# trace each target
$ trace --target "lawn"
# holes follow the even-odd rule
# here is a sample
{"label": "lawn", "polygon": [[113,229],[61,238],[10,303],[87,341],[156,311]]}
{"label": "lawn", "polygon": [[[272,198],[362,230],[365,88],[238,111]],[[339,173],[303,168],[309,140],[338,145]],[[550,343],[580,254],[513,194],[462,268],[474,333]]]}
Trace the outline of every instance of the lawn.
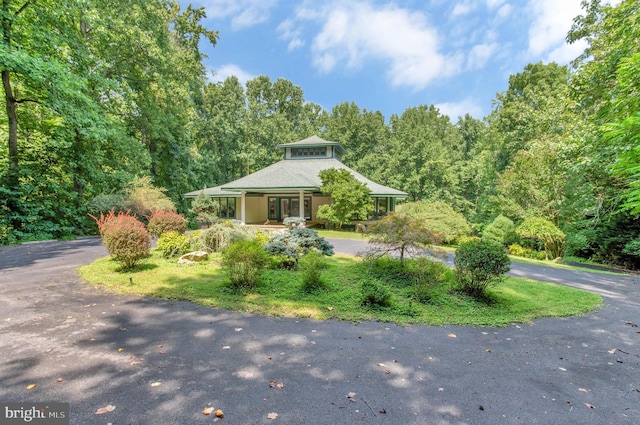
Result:
{"label": "lawn", "polygon": [[327,267],[321,274],[327,288],[310,294],[302,290],[301,272],[281,269],[265,271],[261,285],[252,290],[241,292],[230,287],[226,276],[219,265],[219,257],[216,253],[208,260],[200,264],[179,265],[175,260],[166,260],[153,250],[151,256],[130,271],[119,271],[119,265],[108,256],[79,269],[81,276],[90,283],[103,286],[113,292],[140,295],[165,299],[190,301],[207,306],[268,315],[354,321],[376,320],[401,324],[503,326],[516,322],[527,322],[540,317],[555,317],[580,315],[598,308],[602,305],[602,298],[591,293],[559,285],[508,276],[503,283],[488,290],[486,300],[479,301],[454,291],[445,291],[425,304],[415,301],[413,284],[389,281],[384,284],[392,293],[392,304],[388,307],[363,306],[361,300],[361,283],[372,276],[358,258],[337,254],[329,258]]}

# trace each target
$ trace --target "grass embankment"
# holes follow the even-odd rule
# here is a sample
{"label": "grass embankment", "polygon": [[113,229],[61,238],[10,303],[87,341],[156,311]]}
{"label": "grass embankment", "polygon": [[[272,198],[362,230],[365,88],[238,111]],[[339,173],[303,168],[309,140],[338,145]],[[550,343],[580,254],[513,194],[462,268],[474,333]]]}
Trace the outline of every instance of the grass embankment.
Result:
{"label": "grass embankment", "polygon": [[414,290],[412,284],[387,284],[392,293],[392,307],[366,307],[361,304],[361,283],[371,277],[358,258],[336,255],[328,259],[328,267],[321,273],[327,289],[311,294],[303,292],[301,272],[285,270],[268,270],[264,273],[261,285],[253,290],[241,293],[229,286],[228,280],[219,265],[219,256],[214,254],[210,260],[199,264],[179,265],[176,261],[163,259],[157,251],[130,272],[119,271],[119,265],[108,257],[100,259],[90,265],[80,268],[80,275],[91,284],[102,285],[114,292],[177,300],[186,300],[207,306],[268,315],[354,321],[372,320],[393,322],[401,324],[503,326],[515,322],[526,322],[536,318],[580,315],[597,308],[603,303],[600,296],[568,287],[508,276],[502,284],[487,290],[487,300],[479,301],[452,291],[444,292],[430,303],[419,303],[413,298]]}

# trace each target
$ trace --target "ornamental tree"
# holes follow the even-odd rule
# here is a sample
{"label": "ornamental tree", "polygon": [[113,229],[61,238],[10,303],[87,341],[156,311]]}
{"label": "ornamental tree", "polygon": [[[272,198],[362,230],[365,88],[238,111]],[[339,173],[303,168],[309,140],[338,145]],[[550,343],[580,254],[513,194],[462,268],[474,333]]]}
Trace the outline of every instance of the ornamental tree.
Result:
{"label": "ornamental tree", "polygon": [[538,240],[543,242],[545,251],[545,256],[548,261],[550,253],[554,259],[562,256],[564,252],[566,235],[556,226],[550,221],[542,217],[528,217],[514,230],[519,236]]}
{"label": "ornamental tree", "polygon": [[319,176],[322,182],[321,191],[323,194],[331,196],[332,200],[331,204],[322,205],[318,208],[317,217],[325,219],[334,224],[339,228],[345,223],[357,220],[366,220],[374,210],[370,200],[369,195],[370,191],[365,184],[357,180],[349,171],[342,169],[331,168],[320,172]]}
{"label": "ornamental tree", "polygon": [[385,254],[394,252],[398,252],[400,257],[400,262],[403,263],[405,254],[412,251],[417,251],[425,248],[429,245],[438,241],[438,236],[431,230],[427,226],[425,221],[417,220],[411,217],[397,214],[391,214],[371,224],[367,229],[370,247],[369,254]]}

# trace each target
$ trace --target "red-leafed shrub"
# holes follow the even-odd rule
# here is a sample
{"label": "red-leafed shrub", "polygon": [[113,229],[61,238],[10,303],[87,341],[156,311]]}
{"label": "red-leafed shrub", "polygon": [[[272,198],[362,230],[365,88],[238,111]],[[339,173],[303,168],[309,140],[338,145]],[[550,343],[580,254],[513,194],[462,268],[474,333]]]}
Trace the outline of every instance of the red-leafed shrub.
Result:
{"label": "red-leafed shrub", "polygon": [[99,218],[93,217],[97,224],[101,235],[102,241],[113,258],[115,260],[120,263],[123,269],[129,269],[135,266],[138,260],[147,256],[150,248],[151,238],[149,233],[142,222],[127,213],[121,212],[116,215],[112,210],[106,216],[101,214]]}
{"label": "red-leafed shrub", "polygon": [[148,229],[151,234],[157,237],[161,236],[163,233],[172,231],[181,234],[185,233],[187,226],[185,218],[183,216],[172,211],[154,211],[148,218]]}

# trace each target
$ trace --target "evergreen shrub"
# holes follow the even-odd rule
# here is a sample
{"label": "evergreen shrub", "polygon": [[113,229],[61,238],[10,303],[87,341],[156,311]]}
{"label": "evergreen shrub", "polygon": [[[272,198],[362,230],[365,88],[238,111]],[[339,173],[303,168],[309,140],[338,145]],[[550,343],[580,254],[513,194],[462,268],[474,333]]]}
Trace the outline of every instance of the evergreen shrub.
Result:
{"label": "evergreen shrub", "polygon": [[333,246],[329,243],[314,230],[312,229],[298,227],[298,228],[289,229],[284,232],[271,237],[265,247],[266,250],[273,255],[283,255],[296,261],[302,256],[313,250],[318,250],[321,254],[330,256],[333,255]]}
{"label": "evergreen shrub", "polygon": [[454,262],[456,279],[460,290],[474,297],[482,297],[487,287],[491,285],[495,285],[502,281],[505,273],[509,271],[510,267],[510,261],[502,245],[492,242],[469,242],[462,244],[457,248]]}

